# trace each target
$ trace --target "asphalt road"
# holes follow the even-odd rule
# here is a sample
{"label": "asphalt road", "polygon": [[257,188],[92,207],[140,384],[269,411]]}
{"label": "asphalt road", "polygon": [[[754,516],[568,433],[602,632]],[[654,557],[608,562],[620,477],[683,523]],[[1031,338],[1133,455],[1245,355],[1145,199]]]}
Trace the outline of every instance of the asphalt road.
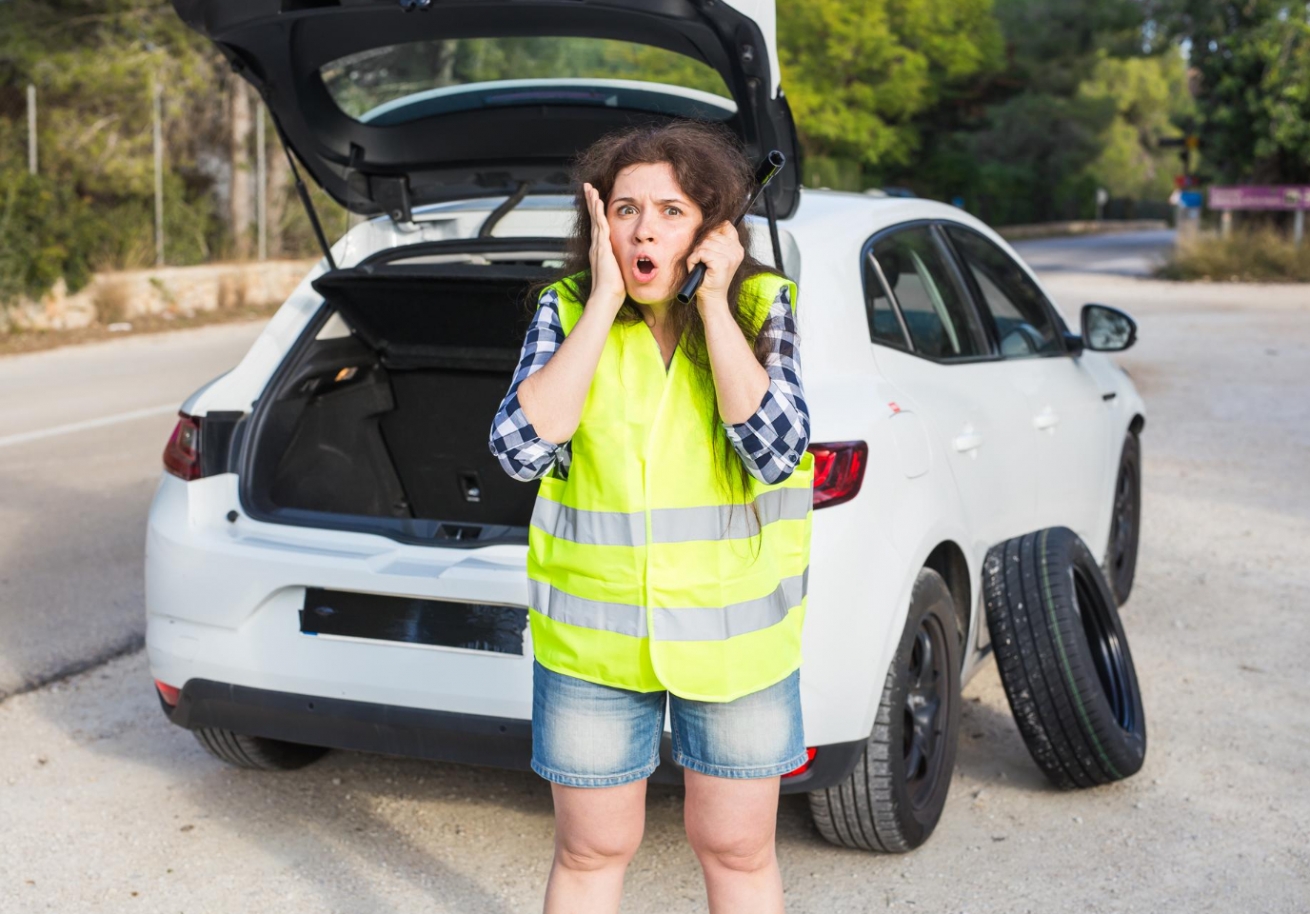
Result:
{"label": "asphalt road", "polygon": [[144,630],[142,563],[146,512],[161,468],[161,456],[181,402],[198,386],[235,365],[258,334],[262,321],[168,332],[0,358],[0,522],[0,699],[142,644]]}
{"label": "asphalt road", "polygon": [[[1099,238],[1024,243],[1068,318],[1087,300],[1125,307],[1140,321],[1140,340],[1121,360],[1147,399],[1142,546],[1136,587],[1123,615],[1145,696],[1150,745],[1144,770],[1127,781],[1090,791],[1056,792],[1043,781],[1022,743],[990,663],[967,688],[957,768],[943,819],[930,841],[912,855],[880,857],[830,847],[812,830],[804,796],[784,796],[779,812],[779,855],[791,914],[900,910],[982,914],[1126,912],[1303,912],[1310,894],[1309,681],[1310,621],[1310,299],[1303,288],[1154,282],[1132,277],[1124,264],[1150,247],[1150,239]],[[93,669],[0,702],[0,819],[6,830],[0,861],[0,911],[240,912],[278,907],[303,912],[484,914],[537,911],[552,849],[550,788],[534,775],[337,752],[299,773],[269,775],[226,768],[163,718],[150,691],[144,651],[129,652]],[[175,403],[239,356],[256,327],[220,328],[0,360],[0,388],[51,410],[0,404],[0,569],[0,651],[12,681],[27,681],[140,640],[141,527],[171,419],[165,412],[31,438],[29,433]],[[705,910],[699,871],[683,836],[681,792],[655,786],[648,794],[645,840],[628,874],[624,911],[670,914]]]}
{"label": "asphalt road", "polygon": [[1174,243],[1175,232],[1171,230],[1161,230],[1028,240],[1013,244],[1030,266],[1045,278],[1072,273],[1100,275],[1145,276],[1166,257]]}

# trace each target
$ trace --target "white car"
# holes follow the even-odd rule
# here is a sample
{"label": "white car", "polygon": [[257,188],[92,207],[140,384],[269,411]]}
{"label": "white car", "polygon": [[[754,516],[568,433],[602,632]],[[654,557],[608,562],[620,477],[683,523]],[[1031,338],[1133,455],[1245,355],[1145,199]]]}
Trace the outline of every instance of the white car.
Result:
{"label": "white car", "polygon": [[[637,118],[711,117],[729,124],[757,157],[776,147],[797,162],[794,128],[778,84],[772,2],[486,0],[468,3],[299,3],[174,0],[184,19],[212,38],[259,90],[300,162],[329,194],[369,218],[349,230],[278,311],[240,363],[185,401],[149,515],[146,555],[147,650],[164,712],[222,759],[255,768],[297,767],[331,747],[525,769],[530,756],[532,649],[527,623],[526,542],[537,485],[508,478],[488,449],[489,422],[508,386],[532,305],[524,291],[556,268],[573,209],[567,159],[596,136]],[[1012,702],[1038,702],[1019,722],[1039,764],[1068,786],[1102,782],[1135,770],[1131,762],[1085,760],[1110,737],[1145,748],[1130,659],[1101,570],[1124,600],[1135,568],[1142,402],[1126,374],[1093,348],[1125,349],[1136,330],[1125,314],[1095,305],[1083,309],[1081,335],[1071,334],[1036,278],[998,235],[960,209],[927,200],[802,190],[793,165],[767,191],[776,218],[752,216],[759,255],[799,281],[798,325],[817,476],[801,689],[809,763],[781,780],[783,792],[809,791],[819,830],[836,843],[890,852],[918,846],[935,826],[950,782],[962,684],[990,653],[987,604],[1016,654],[998,653]],[[607,55],[621,42],[681,55],[723,78],[724,93],[577,72],[593,42]],[[443,86],[430,76],[467,48],[513,60],[517,41],[562,42],[566,72]],[[1072,588],[1063,608],[1048,579],[1038,602],[1083,633],[1005,614],[1037,566],[1037,530],[1045,556],[1089,545],[1099,558],[1058,569]],[[666,740],[654,781],[679,782]]]}

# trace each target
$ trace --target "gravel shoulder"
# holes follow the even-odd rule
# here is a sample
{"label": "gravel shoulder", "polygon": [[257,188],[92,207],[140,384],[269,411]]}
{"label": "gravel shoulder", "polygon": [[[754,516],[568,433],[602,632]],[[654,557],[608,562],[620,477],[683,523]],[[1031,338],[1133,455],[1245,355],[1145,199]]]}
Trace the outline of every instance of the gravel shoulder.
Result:
{"label": "gravel shoulder", "polygon": [[[1025,751],[991,663],[968,685],[956,775],[941,825],[927,845],[909,856],[881,857],[829,847],[810,827],[803,795],[782,798],[778,844],[790,912],[800,912],[1159,912],[1304,912],[1310,893],[1310,714],[1310,679],[1305,672],[1310,630],[1310,299],[1294,290],[1232,285],[1205,287],[1066,273],[1047,283],[1064,304],[1101,301],[1126,307],[1140,321],[1140,343],[1121,359],[1147,398],[1143,543],[1136,587],[1123,615],[1145,694],[1149,742],[1146,766],[1135,778],[1092,791],[1061,794],[1048,786]],[[339,752],[298,773],[264,774],[225,768],[161,716],[140,651],[0,703],[0,815],[7,843],[0,857],[0,911],[242,912],[255,909],[371,914],[420,910],[466,914],[538,911],[553,844],[549,788],[537,776]],[[675,914],[705,910],[701,877],[682,830],[680,791],[651,787],[644,844],[629,872],[623,911]]]}

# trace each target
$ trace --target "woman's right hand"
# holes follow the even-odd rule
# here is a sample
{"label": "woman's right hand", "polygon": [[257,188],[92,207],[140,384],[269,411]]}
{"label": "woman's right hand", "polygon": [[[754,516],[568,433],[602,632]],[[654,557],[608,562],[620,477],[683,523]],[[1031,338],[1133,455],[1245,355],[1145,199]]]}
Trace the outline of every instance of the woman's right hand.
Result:
{"label": "woman's right hand", "polygon": [[592,185],[584,182],[583,187],[591,219],[591,244],[590,249],[591,281],[591,293],[590,298],[611,307],[616,314],[626,298],[626,288],[621,270],[613,251],[608,223],[605,213],[605,203]]}

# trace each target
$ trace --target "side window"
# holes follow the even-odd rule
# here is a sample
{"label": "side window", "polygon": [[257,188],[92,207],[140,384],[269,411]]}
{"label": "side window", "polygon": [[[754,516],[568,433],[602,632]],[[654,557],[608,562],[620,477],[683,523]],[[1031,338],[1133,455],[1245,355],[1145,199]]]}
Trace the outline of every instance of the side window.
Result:
{"label": "side window", "polygon": [[1043,294],[1018,264],[1002,250],[983,236],[963,228],[945,226],[945,230],[957,248],[967,269],[977,283],[984,306],[994,323],[1001,353],[1005,357],[1024,357],[1063,352],[1064,348],[1060,334],[1052,321]]}
{"label": "side window", "polygon": [[863,266],[867,318],[872,341],[904,350],[909,348],[890,298],[876,268],[872,252],[868,251],[865,256]]}
{"label": "side window", "polygon": [[[872,251],[904,320],[916,353],[935,359],[950,359],[980,355],[983,350],[969,320],[965,295],[955,282],[942,251],[927,226],[918,226],[899,231],[877,242]],[[877,315],[873,307],[874,301],[871,306],[871,329],[877,334]]]}

